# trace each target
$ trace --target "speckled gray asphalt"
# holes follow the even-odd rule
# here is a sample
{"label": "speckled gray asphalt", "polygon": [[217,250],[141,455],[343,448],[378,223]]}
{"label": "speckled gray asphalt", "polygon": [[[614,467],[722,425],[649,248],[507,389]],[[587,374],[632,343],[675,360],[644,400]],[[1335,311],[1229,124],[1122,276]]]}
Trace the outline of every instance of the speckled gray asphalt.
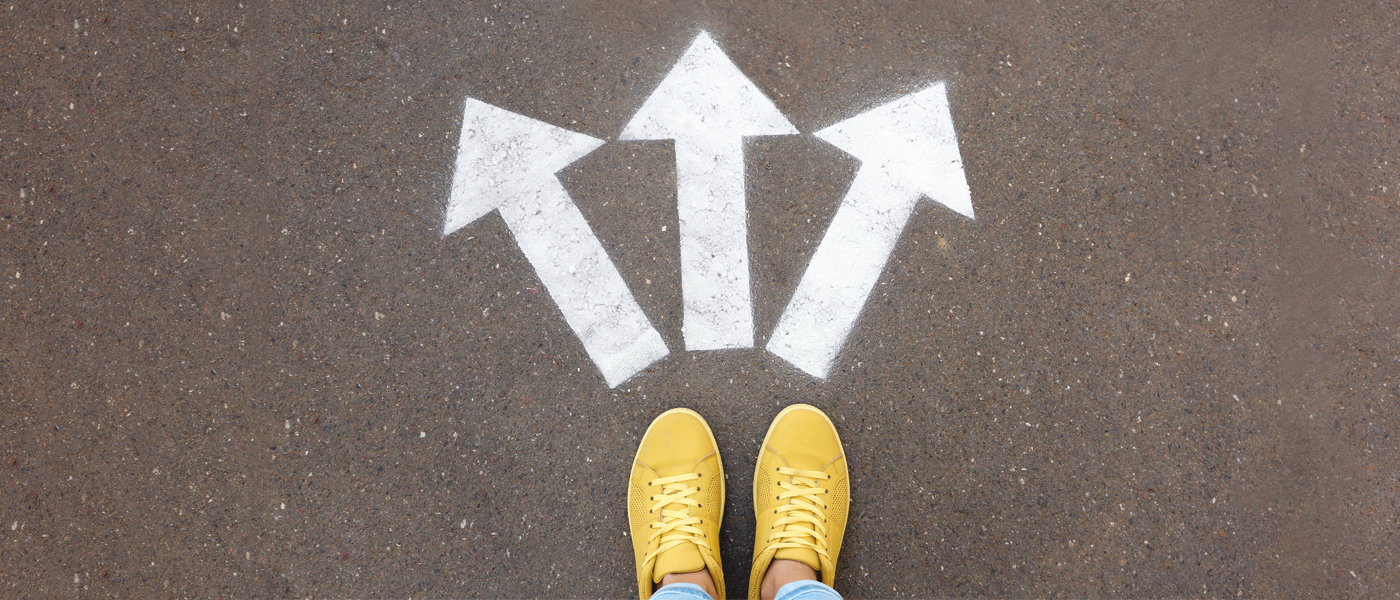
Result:
{"label": "speckled gray asphalt", "polygon": [[[835,587],[850,597],[1382,597],[1398,595],[1400,320],[1400,6],[1395,2],[1105,2],[1073,7],[983,1],[808,6],[774,2],[512,3],[385,0],[320,7],[277,1],[81,3],[0,2],[0,455],[0,595],[7,598],[632,597],[636,588],[624,510],[628,464],[650,419],[673,406],[705,414],[722,448],[729,481],[722,551],[730,595],[745,594],[752,543],[751,469],[760,438],[781,406],[806,401],[831,414],[848,450],[855,501]],[[935,81],[945,80],[978,219],[970,221],[926,200],[914,214],[828,381],[815,380],[760,349],[694,353],[683,351],[673,148],[668,142],[616,142],[622,127],[702,28],[805,135],[752,140],[746,147],[752,282],[760,345],[771,330],[859,164],[809,133]],[[495,214],[443,238],[442,218],[467,96],[610,142],[559,174],[673,353],[610,390]]]}

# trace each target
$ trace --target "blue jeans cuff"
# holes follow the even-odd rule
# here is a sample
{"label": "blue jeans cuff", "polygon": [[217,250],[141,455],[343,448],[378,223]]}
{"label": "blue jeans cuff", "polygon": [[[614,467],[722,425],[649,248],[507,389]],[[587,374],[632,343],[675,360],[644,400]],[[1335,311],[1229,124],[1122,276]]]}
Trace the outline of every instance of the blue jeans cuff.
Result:
{"label": "blue jeans cuff", "polygon": [[788,583],[779,589],[775,600],[840,600],[841,596],[832,588],[818,581],[804,580]]}
{"label": "blue jeans cuff", "polygon": [[688,583],[674,583],[660,587],[651,597],[652,600],[713,600],[700,586]]}
{"label": "blue jeans cuff", "polygon": [[[840,600],[841,596],[832,588],[820,582],[807,580],[794,582],[784,585],[779,590],[775,600]],[[699,585],[686,583],[675,583],[661,587],[651,596],[651,600],[713,600]]]}

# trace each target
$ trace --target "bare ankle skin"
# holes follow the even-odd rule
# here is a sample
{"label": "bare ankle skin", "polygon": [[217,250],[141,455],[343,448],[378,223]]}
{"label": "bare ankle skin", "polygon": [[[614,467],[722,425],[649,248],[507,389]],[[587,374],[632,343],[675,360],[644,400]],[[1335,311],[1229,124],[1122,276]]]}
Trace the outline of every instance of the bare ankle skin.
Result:
{"label": "bare ankle skin", "polygon": [[717,598],[718,594],[711,576],[707,568],[700,569],[702,570],[685,573],[673,573],[665,575],[657,587],[659,587],[675,583],[688,583],[698,585],[712,598]]}
{"label": "bare ankle skin", "polygon": [[817,572],[809,566],[799,561],[775,559],[770,564],[763,578],[760,589],[760,600],[773,600],[782,586],[792,582],[804,580],[818,581]]}

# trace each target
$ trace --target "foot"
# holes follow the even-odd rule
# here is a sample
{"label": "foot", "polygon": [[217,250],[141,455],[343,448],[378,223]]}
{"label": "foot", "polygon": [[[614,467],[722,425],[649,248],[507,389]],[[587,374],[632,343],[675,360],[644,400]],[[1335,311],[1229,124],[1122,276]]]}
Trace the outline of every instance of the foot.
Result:
{"label": "foot", "polygon": [[718,592],[714,585],[714,580],[707,568],[702,570],[688,573],[673,573],[665,575],[656,587],[656,589],[669,585],[679,583],[686,583],[699,586],[712,599],[718,597]]}
{"label": "foot", "polygon": [[724,589],[718,544],[718,533],[723,513],[724,480],[721,460],[713,434],[701,416],[689,409],[672,409],[656,418],[643,437],[631,470],[629,494],[629,524],[636,562],[640,599],[647,600],[659,584],[684,581],[702,571],[709,576],[711,587],[701,586],[716,600],[724,600]]}
{"label": "foot", "polygon": [[[826,415],[814,407],[800,404],[787,407],[773,421],[763,442],[754,476],[754,499],[756,515],[756,539],[748,596],[754,600],[760,599],[765,583],[790,582],[809,577],[832,586],[849,506],[849,482],[844,452],[834,425]],[[813,576],[808,577],[799,565],[807,568]],[[774,595],[779,585],[771,590]]]}
{"label": "foot", "polygon": [[769,565],[763,577],[759,595],[761,600],[774,600],[777,596],[780,589],[787,584],[799,581],[818,581],[818,574],[816,570],[804,563],[794,560],[774,559]]}

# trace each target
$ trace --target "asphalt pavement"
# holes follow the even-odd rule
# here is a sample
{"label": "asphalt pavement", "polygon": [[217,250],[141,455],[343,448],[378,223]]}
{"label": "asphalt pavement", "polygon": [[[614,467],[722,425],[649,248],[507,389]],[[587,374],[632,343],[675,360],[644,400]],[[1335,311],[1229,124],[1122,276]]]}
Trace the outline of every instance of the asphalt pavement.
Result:
{"label": "asphalt pavement", "polygon": [[[1400,3],[1384,2],[863,2],[846,5],[769,2],[22,2],[0,5],[0,578],[3,598],[332,598],[633,597],[635,581],[625,510],[629,462],[652,417],[680,405],[705,415],[719,441],[728,477],[722,554],[731,596],[745,594],[752,543],[751,469],[768,422],[786,404],[809,402],[831,415],[847,448],[854,502],[835,587],[848,597],[1394,597],[1400,588],[1400,104]],[[668,353],[612,387],[505,220],[494,212],[443,235],[469,99],[605,142],[556,174]],[[825,379],[764,348],[864,162],[813,133],[915,93],[943,81],[975,219],[928,197],[916,205]],[[800,134],[746,138],[742,150],[754,347],[687,351],[676,141],[619,139],[626,126],[702,31]]]}

